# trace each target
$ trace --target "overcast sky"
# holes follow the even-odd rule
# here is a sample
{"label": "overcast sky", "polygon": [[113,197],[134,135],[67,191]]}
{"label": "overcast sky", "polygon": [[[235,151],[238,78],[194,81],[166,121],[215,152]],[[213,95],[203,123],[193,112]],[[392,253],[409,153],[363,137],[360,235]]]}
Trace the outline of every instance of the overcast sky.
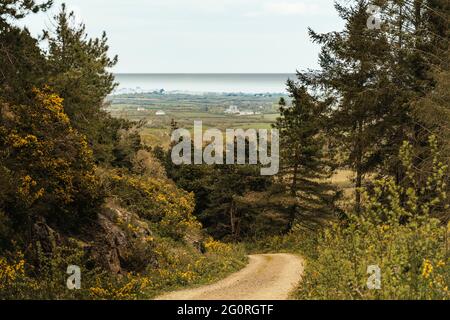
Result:
{"label": "overcast sky", "polygon": [[55,0],[55,7],[50,12],[27,18],[25,23],[35,35],[41,30],[51,26],[51,18],[61,3],[65,2],[86,25],[90,36],[99,36],[103,30],[107,32],[112,54],[119,54],[119,63],[113,71],[123,73],[293,73],[297,69],[316,67],[318,47],[310,42],[307,33],[308,26],[320,32],[336,30],[342,27],[342,23],[337,16],[333,6],[333,0],[89,0]]}

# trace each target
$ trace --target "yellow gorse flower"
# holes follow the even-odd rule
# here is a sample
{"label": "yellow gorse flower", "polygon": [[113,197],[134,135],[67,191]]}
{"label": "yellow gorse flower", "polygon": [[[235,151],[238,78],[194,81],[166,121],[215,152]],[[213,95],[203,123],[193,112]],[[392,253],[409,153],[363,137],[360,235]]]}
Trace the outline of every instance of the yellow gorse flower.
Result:
{"label": "yellow gorse flower", "polygon": [[0,257],[0,288],[4,288],[10,286],[17,278],[25,276],[25,260],[21,259],[13,263],[9,263],[5,258]]}
{"label": "yellow gorse flower", "polygon": [[445,261],[441,260],[439,260],[437,264],[437,266],[438,268],[443,267],[446,265]]}
{"label": "yellow gorse flower", "polygon": [[422,266],[422,276],[423,278],[428,279],[433,271],[433,266],[430,260],[426,259],[425,259]]}

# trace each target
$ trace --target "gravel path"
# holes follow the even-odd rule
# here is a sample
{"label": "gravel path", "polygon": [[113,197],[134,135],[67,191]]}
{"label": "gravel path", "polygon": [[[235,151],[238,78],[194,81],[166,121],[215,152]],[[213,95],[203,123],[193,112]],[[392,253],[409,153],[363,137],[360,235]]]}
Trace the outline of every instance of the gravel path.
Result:
{"label": "gravel path", "polygon": [[249,263],[245,268],[214,284],[192,289],[178,291],[158,297],[157,300],[286,300],[291,292],[300,281],[303,270],[303,261],[299,256],[288,254],[259,254],[249,256]]}

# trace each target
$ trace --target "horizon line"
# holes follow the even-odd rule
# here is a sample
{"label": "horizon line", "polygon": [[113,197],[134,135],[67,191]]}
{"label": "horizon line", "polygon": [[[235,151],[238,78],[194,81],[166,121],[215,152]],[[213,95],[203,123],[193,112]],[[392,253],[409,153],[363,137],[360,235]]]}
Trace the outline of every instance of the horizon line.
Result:
{"label": "horizon line", "polygon": [[253,75],[261,75],[266,74],[264,75],[270,74],[277,75],[296,74],[296,72],[257,72],[259,73],[251,72],[198,72],[112,72],[113,74],[120,75],[120,74],[125,75],[131,74],[136,75],[150,75],[148,74],[157,75],[193,75],[191,74],[204,75],[220,74],[227,75],[240,75],[244,74]]}

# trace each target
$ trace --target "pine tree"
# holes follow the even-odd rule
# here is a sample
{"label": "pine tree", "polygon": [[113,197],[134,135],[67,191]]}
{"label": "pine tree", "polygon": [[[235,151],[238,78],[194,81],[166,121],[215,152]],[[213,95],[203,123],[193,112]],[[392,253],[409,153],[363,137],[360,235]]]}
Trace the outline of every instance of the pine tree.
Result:
{"label": "pine tree", "polygon": [[249,201],[248,197],[250,193],[265,192],[271,184],[271,178],[265,176],[261,176],[259,166],[253,165],[224,164],[213,166],[201,182],[206,188],[207,201],[204,209],[198,215],[199,219],[205,226],[210,233],[219,238],[228,238],[234,241],[238,241],[250,236],[252,230],[256,219],[263,214],[263,208],[257,205],[256,206]]}
{"label": "pine tree", "polygon": [[321,129],[321,114],[326,105],[317,101],[311,96],[303,86],[298,86],[290,79],[286,85],[292,99],[292,106],[286,106],[285,100],[280,100],[280,116],[273,127],[280,131],[280,137],[281,181],[287,193],[292,197],[293,201],[288,207],[291,223],[302,223],[306,225],[313,223],[319,223],[322,219],[329,218],[335,213],[334,202],[338,195],[334,187],[326,181],[334,171],[330,160],[326,154],[326,146]]}
{"label": "pine tree", "polygon": [[[210,235],[216,238],[237,241],[248,237],[253,234],[255,229],[263,225],[271,224],[270,220],[260,218],[265,208],[262,202],[254,203],[246,196],[251,193],[265,192],[271,184],[271,178],[260,174],[261,167],[257,165],[240,165],[236,164],[237,140],[235,137],[235,164],[225,164],[226,152],[224,151],[224,164],[217,165],[173,164],[171,157],[171,149],[177,143],[173,143],[167,152],[160,147],[154,149],[154,155],[164,164],[167,176],[171,179],[181,188],[189,192],[193,192],[195,196],[195,207],[194,214],[199,220]],[[248,163],[249,140],[246,140],[246,162]],[[178,129],[178,124],[172,120],[171,124],[172,130]],[[257,227],[255,222],[259,217],[260,222]],[[194,151],[194,145],[191,141],[192,154]]]}
{"label": "pine tree", "polygon": [[[415,119],[420,119],[422,134],[436,137],[440,152],[436,152],[428,145],[419,149],[415,149],[415,162],[420,164],[415,166],[415,172],[418,179],[416,183],[419,188],[423,188],[428,182],[427,178],[432,170],[439,164],[444,164],[447,168],[445,175],[446,188],[445,192],[448,194],[450,187],[450,122],[450,63],[435,71],[434,77],[436,80],[435,88],[426,95],[413,103],[413,112]],[[450,212],[444,205],[449,205],[450,199],[446,198],[440,211],[436,210],[435,215],[443,220],[448,222],[450,217]],[[450,50],[447,56],[450,57]]]}
{"label": "pine tree", "polygon": [[68,12],[63,4],[61,10],[55,18],[57,27],[53,33],[46,32],[45,37],[49,42],[48,58],[50,69],[49,85],[60,94],[64,101],[65,110],[75,128],[87,136],[90,145],[98,162],[114,162],[114,146],[120,138],[118,133],[118,129],[128,129],[131,125],[123,121],[111,118],[104,110],[106,97],[116,87],[113,74],[109,71],[117,62],[117,57],[109,58],[108,53],[109,49],[105,32],[101,38],[89,39],[86,33],[84,24],[76,24],[73,12]]}
{"label": "pine tree", "polygon": [[31,92],[34,87],[41,87],[45,82],[47,68],[47,64],[45,58],[42,54],[38,41],[32,37],[27,29],[18,27],[16,21],[23,18],[29,14],[47,10],[51,4],[51,0],[36,5],[36,1],[14,0],[0,1],[0,97],[4,100],[14,104],[28,103],[32,103],[34,98]]}
{"label": "pine tree", "polygon": [[372,30],[367,27],[369,1],[359,0],[348,6],[336,4],[339,15],[346,23],[344,31],[321,34],[310,31],[313,41],[323,46],[319,59],[321,70],[298,73],[301,83],[311,90],[315,89],[322,93],[324,100],[330,98],[334,100],[327,112],[331,120],[327,125],[328,131],[341,145],[341,153],[344,157],[343,165],[351,168],[355,173],[355,208],[359,211],[361,202],[360,189],[364,184],[364,177],[369,173],[378,172],[382,175],[390,174],[396,177],[396,181],[400,184],[405,175],[396,152],[406,140],[419,147],[427,146],[427,135],[423,133],[423,123],[418,119],[413,117],[412,103],[434,88],[435,82],[430,72],[433,64],[439,63],[448,45],[448,2],[438,0],[434,1],[379,1],[375,3],[381,6],[384,13],[382,17],[383,22],[381,30]]}
{"label": "pine tree", "polygon": [[[391,112],[389,101],[394,98],[390,93],[391,84],[389,80],[387,60],[389,60],[389,47],[386,37],[378,30],[371,30],[366,26],[369,16],[367,12],[368,7],[366,1],[359,0],[354,6],[348,7],[337,5],[336,7],[340,16],[346,23],[344,31],[319,34],[309,30],[313,41],[323,46],[319,59],[321,70],[317,71],[298,73],[301,83],[311,89],[319,89],[324,96],[323,100],[332,99],[326,111],[331,119],[326,125],[327,133],[339,141],[339,151],[343,156],[344,160],[342,165],[353,169],[355,173],[355,208],[359,212],[361,199],[360,192],[365,174],[373,170],[380,164],[390,148],[383,136],[387,134],[393,125],[392,120],[399,121],[404,120],[395,118],[398,112]],[[392,153],[399,149],[394,147]]]}
{"label": "pine tree", "polygon": [[40,11],[45,11],[51,7],[53,3],[53,0],[40,1],[40,2],[32,0],[8,0],[0,2],[0,24],[8,23],[6,21],[11,19],[16,20],[22,19],[31,13],[36,13]]}
{"label": "pine tree", "polygon": [[[413,103],[414,116],[423,123],[428,135],[432,134],[436,136],[441,147],[442,160],[450,164],[450,75],[449,64],[446,70],[443,69],[435,71],[436,84],[434,90],[429,92],[427,95]],[[448,55],[450,58],[450,50]]]}
{"label": "pine tree", "polygon": [[[385,18],[385,32],[389,39],[391,55],[389,71],[393,84],[390,88],[394,94],[391,110],[397,109],[401,111],[396,118],[400,120],[395,124],[393,132],[387,141],[392,146],[399,146],[406,140],[413,146],[418,156],[414,161],[415,167],[420,167],[422,160],[426,158],[430,151],[428,141],[430,130],[426,120],[413,113],[415,101],[419,100],[435,90],[437,79],[435,70],[448,66],[449,31],[450,3],[445,0],[406,0],[404,1],[385,1],[383,8],[386,13]],[[394,156],[387,160],[389,173],[395,176],[397,184],[401,184],[404,177],[400,159]]]}

